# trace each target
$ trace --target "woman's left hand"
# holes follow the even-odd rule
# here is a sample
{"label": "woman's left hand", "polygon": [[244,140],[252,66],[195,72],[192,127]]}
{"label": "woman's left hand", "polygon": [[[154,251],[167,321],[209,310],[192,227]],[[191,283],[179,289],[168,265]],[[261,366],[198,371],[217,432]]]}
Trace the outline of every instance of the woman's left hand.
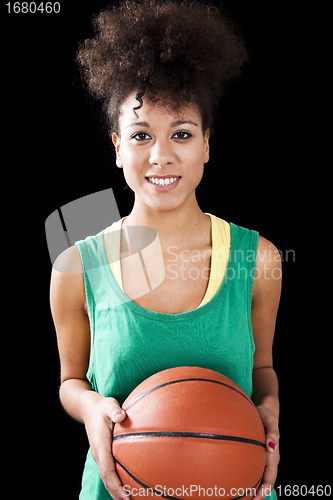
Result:
{"label": "woman's left hand", "polygon": [[266,463],[263,475],[262,481],[253,500],[261,500],[269,496],[274,487],[274,485],[277,475],[278,464],[280,459],[279,450],[279,437],[278,420],[270,410],[262,404],[256,407],[263,422],[266,435]]}

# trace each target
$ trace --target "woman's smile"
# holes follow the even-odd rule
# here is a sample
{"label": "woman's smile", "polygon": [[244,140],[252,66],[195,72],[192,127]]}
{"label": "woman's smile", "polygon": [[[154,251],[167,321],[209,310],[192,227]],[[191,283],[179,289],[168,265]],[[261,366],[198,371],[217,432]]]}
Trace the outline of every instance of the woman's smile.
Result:
{"label": "woman's smile", "polygon": [[181,177],[181,176],[172,175],[168,175],[166,176],[147,176],[146,179],[151,188],[154,189],[159,192],[167,192],[172,190],[176,188],[179,184]]}

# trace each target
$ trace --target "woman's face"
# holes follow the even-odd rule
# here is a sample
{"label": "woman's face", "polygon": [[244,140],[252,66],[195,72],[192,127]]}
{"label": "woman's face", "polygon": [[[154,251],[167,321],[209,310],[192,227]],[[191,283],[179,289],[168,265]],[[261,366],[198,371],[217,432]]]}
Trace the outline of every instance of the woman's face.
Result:
{"label": "woman's face", "polygon": [[123,168],[126,181],[135,194],[135,203],[142,203],[156,210],[164,211],[177,209],[185,203],[189,203],[195,199],[195,189],[199,184],[203,174],[204,165],[209,159],[209,130],[203,133],[201,116],[196,106],[191,104],[176,112],[166,105],[151,102],[143,97],[143,105],[141,109],[136,110],[137,117],[133,110],[138,104],[135,91],[122,105],[119,123],[120,137],[114,133],[112,137],[117,152],[117,166]]}

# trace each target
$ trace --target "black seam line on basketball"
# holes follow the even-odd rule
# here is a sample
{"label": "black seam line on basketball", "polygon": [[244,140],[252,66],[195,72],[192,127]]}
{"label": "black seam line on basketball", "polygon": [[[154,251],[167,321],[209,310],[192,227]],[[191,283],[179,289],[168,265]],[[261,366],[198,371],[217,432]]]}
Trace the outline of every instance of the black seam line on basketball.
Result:
{"label": "black seam line on basketball", "polygon": [[150,487],[137,478],[120,462],[116,459],[113,460],[137,483],[142,486],[148,490],[153,491],[153,493],[161,497],[171,500],[181,500],[180,497],[174,497],[167,495],[164,494],[160,491],[153,489],[155,488]]}
{"label": "black seam line on basketball", "polygon": [[[181,497],[175,497],[163,494],[160,490],[157,490],[147,485],[137,478],[120,462],[116,459],[114,459],[117,464],[137,483],[142,486],[146,489],[151,491],[158,496],[165,498],[169,500],[180,500],[183,498]],[[231,500],[240,500],[246,496],[248,492],[245,492],[242,496],[236,497]],[[251,489],[252,490],[256,488],[259,484],[261,480],[261,477]]]}
{"label": "black seam line on basketball", "polygon": [[154,387],[133,401],[130,405],[123,409],[126,411],[138,401],[142,398],[154,391],[156,390],[164,387],[170,385],[183,382],[198,381],[209,382],[218,384],[229,388],[240,394],[242,396],[251,404],[253,405],[253,402],[245,395],[237,389],[233,387],[232,386],[222,382],[214,380],[202,378],[187,378],[185,379],[181,379],[175,380],[162,384],[158,386]]}
{"label": "black seam line on basketball", "polygon": [[158,431],[156,432],[141,432],[124,434],[120,434],[113,437],[114,442],[116,440],[137,437],[135,438],[158,437],[173,437],[192,438],[209,439],[227,441],[235,441],[254,445],[259,446],[265,448],[265,443],[257,440],[235,436],[215,434],[190,432]]}

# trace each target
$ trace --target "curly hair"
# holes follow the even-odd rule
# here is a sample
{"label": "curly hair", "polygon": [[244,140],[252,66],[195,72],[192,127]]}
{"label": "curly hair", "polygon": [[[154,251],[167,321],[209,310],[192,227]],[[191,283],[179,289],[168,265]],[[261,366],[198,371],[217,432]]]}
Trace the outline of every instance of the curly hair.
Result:
{"label": "curly hair", "polygon": [[185,106],[191,102],[196,104],[201,114],[203,131],[211,126],[213,110],[224,91],[224,84],[234,77],[238,75],[243,64],[247,59],[247,53],[241,37],[228,17],[215,7],[208,6],[195,0],[127,0],[122,3],[110,6],[100,12],[94,19],[93,23],[96,33],[93,38],[85,40],[79,47],[77,58],[84,79],[91,94],[102,102],[111,130],[119,133],[119,117],[121,105],[134,90],[138,104],[134,111],[143,106],[143,95],[152,102],[158,101],[157,92],[162,93],[165,101],[175,109]]}

